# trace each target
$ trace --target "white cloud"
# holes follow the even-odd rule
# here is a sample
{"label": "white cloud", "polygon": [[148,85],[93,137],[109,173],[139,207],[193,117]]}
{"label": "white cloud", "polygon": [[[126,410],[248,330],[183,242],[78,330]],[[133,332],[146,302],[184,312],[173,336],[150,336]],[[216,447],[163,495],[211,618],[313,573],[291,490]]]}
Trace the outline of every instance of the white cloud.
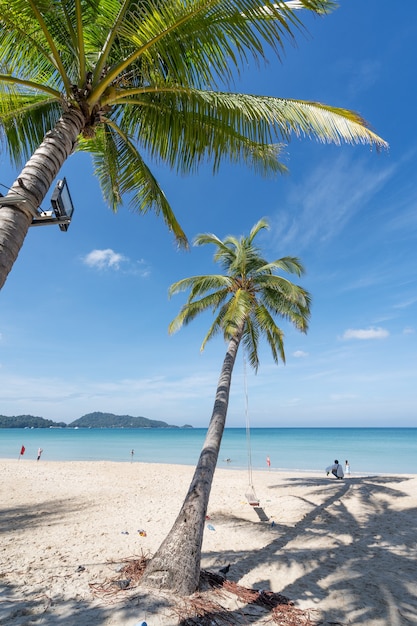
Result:
{"label": "white cloud", "polygon": [[109,269],[107,268],[118,270],[121,263],[127,260],[122,254],[116,252],[111,249],[105,249],[103,250],[94,250],[88,254],[83,258],[83,262],[90,267],[101,269]]}
{"label": "white cloud", "polygon": [[300,350],[298,350],[293,353],[293,357],[298,358],[304,358],[310,355],[308,354],[310,353]]}
{"label": "white cloud", "polygon": [[[408,335],[414,334],[415,333],[415,329],[411,327],[407,327],[403,329],[403,334]],[[0,334],[0,338],[1,340],[1,336]]]}
{"label": "white cloud", "polygon": [[125,274],[135,275],[144,278],[148,277],[151,272],[147,263],[144,259],[132,260],[120,253],[118,253],[111,249],[105,249],[99,250],[95,249],[83,257],[82,258],[82,262],[89,267],[100,270],[108,270],[121,271]]}
{"label": "white cloud", "polygon": [[399,309],[404,309],[409,307],[413,305],[417,302],[417,297],[410,297],[410,298],[399,303],[395,305],[394,304],[394,308]]}
{"label": "white cloud", "polygon": [[380,327],[374,328],[372,327],[368,329],[349,329],[345,331],[343,335],[343,339],[347,340],[354,339],[362,340],[375,339],[383,339],[389,336],[389,332],[387,330]]}

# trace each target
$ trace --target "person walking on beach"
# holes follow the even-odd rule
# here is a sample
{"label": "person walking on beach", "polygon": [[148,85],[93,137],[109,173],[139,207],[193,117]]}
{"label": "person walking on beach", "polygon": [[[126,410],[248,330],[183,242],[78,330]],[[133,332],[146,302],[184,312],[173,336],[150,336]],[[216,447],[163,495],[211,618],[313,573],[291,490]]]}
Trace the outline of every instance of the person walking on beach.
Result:
{"label": "person walking on beach", "polygon": [[333,465],[327,467],[326,470],[327,476],[331,472],[336,478],[337,479],[342,479],[344,478],[344,474],[342,466],[336,458]]}
{"label": "person walking on beach", "polygon": [[41,457],[43,450],[42,448],[38,448],[37,461],[39,461]]}
{"label": "person walking on beach", "polygon": [[346,476],[350,476],[350,465],[348,461],[349,460],[345,460],[345,472]]}

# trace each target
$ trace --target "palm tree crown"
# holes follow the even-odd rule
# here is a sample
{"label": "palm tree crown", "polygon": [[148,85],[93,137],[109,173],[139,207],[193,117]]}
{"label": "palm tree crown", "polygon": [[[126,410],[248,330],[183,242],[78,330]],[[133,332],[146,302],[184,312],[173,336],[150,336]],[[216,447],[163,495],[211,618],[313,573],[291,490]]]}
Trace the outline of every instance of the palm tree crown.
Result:
{"label": "palm tree crown", "polygon": [[191,173],[204,163],[212,163],[215,172],[226,159],[233,163],[242,162],[262,174],[276,174],[286,169],[280,160],[283,144],[293,136],[310,136],[324,142],[366,143],[378,149],[387,145],[356,112],[308,101],[230,93],[219,89],[232,85],[234,75],[251,60],[266,61],[267,51],[280,52],[302,26],[297,14],[301,8],[317,14],[326,13],[334,7],[333,0],[277,0],[260,6],[257,0],[0,0],[0,145],[5,146],[17,167],[26,163],[0,205],[0,289],[4,283],[17,257],[33,219],[39,217],[41,204],[63,164],[73,151],[82,150],[89,152],[106,202],[115,212],[125,199],[136,212],[152,211],[162,216],[179,245],[188,246],[187,238],[150,166],[163,163],[177,173]]}
{"label": "palm tree crown", "polygon": [[304,271],[299,259],[292,257],[285,257],[268,263],[254,244],[254,239],[261,229],[269,228],[267,221],[263,218],[252,229],[249,235],[238,238],[229,236],[222,240],[212,234],[197,235],[195,245],[213,244],[217,247],[213,259],[220,264],[225,271],[225,275],[213,275],[195,276],[178,281],[169,288],[170,295],[190,288],[188,300],[177,316],[170,324],[169,331],[174,332],[191,321],[204,310],[211,309],[218,312],[202,343],[201,350],[210,338],[221,331],[227,341],[236,335],[240,335],[251,365],[256,371],[259,365],[258,352],[258,339],[263,335],[267,340],[276,363],[279,357],[285,362],[285,355],[283,343],[283,332],[274,321],[275,316],[287,319],[300,331],[306,332],[310,313],[310,296],[305,289],[276,274],[279,271],[300,276]]}
{"label": "palm tree crown", "polygon": [[259,61],[265,58],[265,45],[278,53],[302,26],[295,11],[302,8],[318,14],[327,12],[335,6],[333,0],[280,0],[260,7],[257,0],[63,0],[0,0],[0,132],[14,162],[19,165],[27,160],[65,112],[76,110],[81,117],[78,141],[76,136],[72,149],[89,151],[106,200],[115,211],[126,194],[134,210],[161,212],[180,244],[187,242],[164,194],[146,163],[148,158],[167,163],[175,171],[188,173],[210,159],[215,170],[226,157],[233,162],[242,161],[264,172],[279,172],[286,168],[279,162],[282,140],[287,141],[291,134],[316,136],[320,141],[369,143],[378,147],[386,145],[357,113],[317,103],[212,91],[232,78],[233,72],[251,57]]}

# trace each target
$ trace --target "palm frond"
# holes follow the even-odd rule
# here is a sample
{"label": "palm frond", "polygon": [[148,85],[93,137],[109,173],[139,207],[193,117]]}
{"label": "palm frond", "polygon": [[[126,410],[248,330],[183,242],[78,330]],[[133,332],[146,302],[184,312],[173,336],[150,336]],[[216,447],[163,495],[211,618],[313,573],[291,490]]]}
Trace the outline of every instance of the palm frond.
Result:
{"label": "palm frond", "polygon": [[195,280],[190,290],[189,301],[194,300],[198,297],[202,296],[208,292],[216,291],[220,293],[228,293],[231,289],[232,283],[231,278],[220,275],[210,275],[206,276],[202,276]]}
{"label": "palm frond", "polygon": [[180,280],[170,286],[168,293],[170,298],[174,293],[178,293],[187,289],[190,289],[190,294],[188,298],[189,301],[194,300],[194,298],[214,289],[224,289],[228,290],[230,288],[232,281],[228,276],[223,276],[220,274],[209,274],[211,275],[193,276]]}
{"label": "palm frond", "polygon": [[[125,12],[123,20],[117,20],[117,39],[125,52],[111,68],[105,80],[98,88],[97,95],[101,95],[110,84],[140,58],[143,62],[143,72],[146,77],[157,75],[168,76],[181,84],[207,87],[214,84],[217,77],[224,79],[232,76],[231,65],[237,66],[250,55],[258,60],[264,57],[263,46],[268,45],[277,52],[282,49],[285,40],[293,37],[291,26],[298,26],[299,22],[292,11],[276,11],[273,19],[259,12],[259,4],[254,0],[188,0],[182,3],[173,1],[163,2],[149,0],[139,5],[132,3]],[[110,47],[106,46],[102,53],[107,60],[111,60]],[[315,10],[311,2],[309,9]]]}
{"label": "palm frond", "polygon": [[278,271],[284,271],[290,274],[295,274],[299,276],[303,275],[305,272],[304,266],[297,257],[288,257],[288,256],[265,264],[260,266],[257,270],[258,274],[266,273],[270,274],[271,272]]}
{"label": "palm frond", "polygon": [[308,328],[308,323],[310,315],[310,311],[311,299],[308,293],[303,289],[294,285],[292,289],[288,286],[286,290],[282,290],[263,288],[260,300],[262,303],[273,315],[278,316],[291,322],[296,328],[302,332],[306,332]]}
{"label": "palm frond", "polygon": [[[61,77],[67,93],[70,93],[71,86],[71,82],[68,76],[55,40],[56,33],[51,31],[43,14],[42,7],[43,2],[36,2],[36,0],[32,0],[24,4],[31,8],[29,9],[33,17],[32,26],[36,26],[39,35],[42,34],[46,46],[49,50],[50,56]],[[47,17],[51,17],[51,13],[47,12]],[[60,29],[61,27],[61,22],[58,22]]]}
{"label": "palm frond", "polygon": [[212,309],[214,310],[222,304],[229,294],[227,290],[222,291],[217,291],[206,296],[205,297],[195,301],[188,300],[179,313],[169,326],[169,333],[171,334],[178,331],[183,325],[186,325],[202,312],[208,309]]}
{"label": "palm frond", "polygon": [[262,333],[266,337],[275,362],[278,363],[278,356],[285,364],[284,338],[284,333],[276,324],[273,318],[264,306],[261,305],[254,308],[253,314]]}
{"label": "palm frond", "polygon": [[117,102],[123,105],[122,120],[118,123],[130,133],[135,134],[140,142],[153,158],[164,161],[173,169],[182,173],[196,171],[202,164],[211,162],[215,172],[225,160],[232,163],[243,162],[263,175],[281,173],[287,170],[280,161],[284,148],[284,143],[293,138],[310,137],[325,143],[359,143],[372,145],[379,149],[388,147],[386,142],[373,132],[365,120],[354,112],[318,103],[297,100],[240,94],[203,91],[166,85],[160,89],[156,88],[130,99],[117,98]]}
{"label": "palm frond", "polygon": [[289,301],[299,301],[301,298],[304,302],[304,291],[302,288],[295,284],[285,277],[266,273],[256,274],[256,286],[261,291],[265,291],[274,295],[283,297]]}
{"label": "palm frond", "polygon": [[254,239],[259,232],[264,229],[269,230],[269,224],[266,218],[261,218],[251,229],[249,236],[247,239],[249,245],[251,245],[252,244]]}
{"label": "palm frond", "polygon": [[243,162],[262,175],[284,173],[288,170],[280,161],[284,148],[283,144],[275,140],[269,120],[251,120],[245,112],[235,106],[233,100],[222,94],[217,98],[208,96],[208,92],[200,92],[172,86],[169,90],[166,85],[132,98],[115,97],[115,101],[123,106],[122,119],[117,123],[131,134],[135,134],[140,142],[153,158],[164,161],[173,169],[182,173],[196,171],[203,164],[211,162],[214,172],[218,171],[221,164],[226,160],[233,163]]}
{"label": "palm frond", "polygon": [[258,349],[259,337],[259,328],[258,324],[254,323],[253,316],[249,316],[246,321],[245,326],[243,337],[242,339],[244,348],[248,358],[250,366],[257,372],[259,365]]}
{"label": "palm frond", "polygon": [[215,245],[219,250],[215,254],[219,254],[219,251],[223,252],[226,254],[231,252],[228,246],[219,238],[215,235],[210,233],[204,233],[196,236],[193,241],[193,245],[198,246],[210,244]]}
{"label": "palm frond", "polygon": [[204,338],[202,343],[200,347],[200,352],[203,352],[208,341],[217,335],[222,331],[224,332],[224,319],[227,308],[227,303],[225,303],[220,309],[218,313]]}
{"label": "palm frond", "polygon": [[7,72],[21,78],[33,78],[33,73],[36,73],[38,66],[49,66],[49,71],[52,75],[57,69],[40,29],[31,11],[29,3],[21,0],[19,2],[9,1],[5,2],[1,0],[0,5],[0,58],[0,66],[4,72],[7,67]]}
{"label": "palm frond", "polygon": [[55,125],[61,114],[60,104],[54,99],[41,94],[30,95],[17,93],[4,94],[0,88],[0,137],[5,140],[5,145],[12,161],[17,168],[27,161],[42,141],[46,133]]}
{"label": "palm frond", "polygon": [[227,238],[222,241],[212,234],[203,234],[197,236],[194,240],[194,245],[205,245],[211,243],[215,245],[216,249],[213,257],[214,261],[220,265],[227,273],[228,275],[232,275],[231,267],[235,266],[237,249]]}
{"label": "palm frond", "polygon": [[234,293],[233,297],[229,300],[225,309],[223,320],[223,331],[226,339],[231,339],[236,334],[237,330],[243,326],[251,311],[252,305],[252,299],[246,290],[238,288]]}
{"label": "palm frond", "polygon": [[113,48],[115,41],[118,36],[120,26],[125,19],[131,5],[131,0],[122,0],[122,3],[117,0],[108,0],[103,3],[99,24],[101,30],[107,33],[104,41],[98,41],[96,36],[97,28],[92,29],[89,38],[90,45],[93,44],[93,49],[100,49],[93,74],[93,82],[97,83],[103,74]]}
{"label": "palm frond", "polygon": [[162,190],[134,144],[115,124],[108,120],[106,126],[98,130],[95,138],[85,140],[80,143],[80,149],[92,152],[95,168],[95,172],[100,182],[104,197],[114,211],[120,206],[123,196],[130,198],[129,204],[131,209],[142,213],[151,210],[157,215],[161,213],[167,226],[173,233],[179,245],[187,247],[187,239],[174,214]]}

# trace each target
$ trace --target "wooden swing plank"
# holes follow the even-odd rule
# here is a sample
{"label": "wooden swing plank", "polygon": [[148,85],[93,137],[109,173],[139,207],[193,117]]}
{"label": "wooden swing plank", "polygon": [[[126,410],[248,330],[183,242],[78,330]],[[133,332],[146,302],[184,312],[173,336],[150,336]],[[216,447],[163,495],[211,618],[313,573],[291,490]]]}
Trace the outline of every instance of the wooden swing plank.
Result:
{"label": "wooden swing plank", "polygon": [[245,496],[250,506],[258,507],[260,503],[258,498],[256,497],[255,493],[251,491],[251,492],[246,493]]}

